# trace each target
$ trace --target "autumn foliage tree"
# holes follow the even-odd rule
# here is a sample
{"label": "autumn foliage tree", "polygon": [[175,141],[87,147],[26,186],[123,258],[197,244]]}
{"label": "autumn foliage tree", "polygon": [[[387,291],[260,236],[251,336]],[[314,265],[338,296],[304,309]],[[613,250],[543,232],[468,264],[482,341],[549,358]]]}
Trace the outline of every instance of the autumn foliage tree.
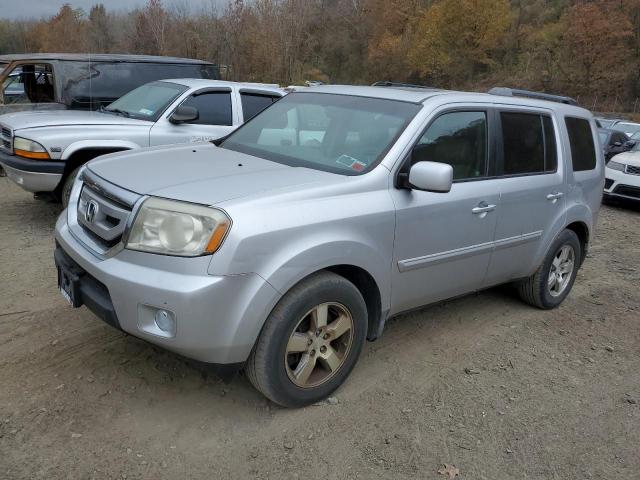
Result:
{"label": "autumn foliage tree", "polygon": [[187,0],[147,0],[143,6],[126,11],[110,11],[108,2],[98,0],[88,13],[65,4],[52,18],[38,20],[0,21],[0,53],[33,51],[50,52],[111,52],[182,56],[206,59],[220,64],[226,77],[233,80],[272,82],[292,84],[314,79],[335,83],[370,83],[381,80],[428,84],[432,86],[484,91],[494,85],[522,87],[579,97],[586,105],[593,106],[607,97],[632,105],[640,93],[640,0],[225,0],[208,0],[196,6]]}

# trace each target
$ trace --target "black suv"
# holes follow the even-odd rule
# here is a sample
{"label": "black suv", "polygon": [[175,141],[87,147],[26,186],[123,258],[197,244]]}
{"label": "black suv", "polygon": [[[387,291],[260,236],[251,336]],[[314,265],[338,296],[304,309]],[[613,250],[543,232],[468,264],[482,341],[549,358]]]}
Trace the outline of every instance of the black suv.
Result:
{"label": "black suv", "polygon": [[93,110],[107,105],[138,86],[157,80],[172,78],[192,78],[219,79],[219,68],[214,64],[198,60],[168,57],[134,55],[80,54],[43,54],[0,55],[0,114],[23,110],[62,109],[78,109]]}

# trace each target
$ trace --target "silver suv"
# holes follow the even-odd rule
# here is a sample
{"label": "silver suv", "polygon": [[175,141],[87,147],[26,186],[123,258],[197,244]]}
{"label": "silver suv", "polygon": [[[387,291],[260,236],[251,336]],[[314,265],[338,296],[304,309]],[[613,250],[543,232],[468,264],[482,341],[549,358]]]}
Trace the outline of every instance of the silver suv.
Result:
{"label": "silver suv", "polygon": [[216,364],[225,372],[244,367],[253,385],[274,402],[286,406],[303,406],[324,398],[345,381],[359,357],[365,340],[380,337],[387,318],[424,305],[507,282],[515,282],[524,301],[545,310],[558,306],[569,294],[593,234],[604,182],[604,164],[593,117],[587,110],[555,101],[510,96],[389,87],[320,86],[287,95],[220,142],[112,154],[88,163],[73,187],[70,204],[56,225],[56,258],[61,292],[75,308],[83,304],[112,326],[193,359]]}

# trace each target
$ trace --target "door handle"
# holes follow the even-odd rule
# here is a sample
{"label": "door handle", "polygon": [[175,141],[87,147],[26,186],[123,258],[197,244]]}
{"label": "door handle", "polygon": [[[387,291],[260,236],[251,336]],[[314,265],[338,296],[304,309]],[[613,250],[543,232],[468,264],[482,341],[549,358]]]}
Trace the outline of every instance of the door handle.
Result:
{"label": "door handle", "polygon": [[483,202],[480,205],[472,209],[472,213],[476,215],[487,213],[492,211],[496,209],[496,205],[489,205]]}
{"label": "door handle", "polygon": [[565,195],[561,192],[556,192],[554,193],[548,194],[546,197],[547,200],[554,202]]}

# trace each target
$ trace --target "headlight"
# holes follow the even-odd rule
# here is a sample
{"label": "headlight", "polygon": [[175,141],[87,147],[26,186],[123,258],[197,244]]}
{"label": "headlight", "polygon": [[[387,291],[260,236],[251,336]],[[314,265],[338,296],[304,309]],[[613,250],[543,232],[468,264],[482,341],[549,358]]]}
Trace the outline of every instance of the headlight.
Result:
{"label": "headlight", "polygon": [[127,249],[170,255],[192,257],[214,253],[221,245],[231,225],[231,221],[225,213],[217,209],[188,203],[152,197],[144,201],[137,215],[126,243]]}
{"label": "headlight", "polygon": [[614,161],[611,160],[606,166],[608,168],[615,170],[624,172],[625,170],[625,164],[624,164]]}
{"label": "headlight", "polygon": [[14,154],[25,158],[36,159],[51,159],[46,149],[40,144],[32,140],[20,137],[14,137],[13,144],[14,150]]}

